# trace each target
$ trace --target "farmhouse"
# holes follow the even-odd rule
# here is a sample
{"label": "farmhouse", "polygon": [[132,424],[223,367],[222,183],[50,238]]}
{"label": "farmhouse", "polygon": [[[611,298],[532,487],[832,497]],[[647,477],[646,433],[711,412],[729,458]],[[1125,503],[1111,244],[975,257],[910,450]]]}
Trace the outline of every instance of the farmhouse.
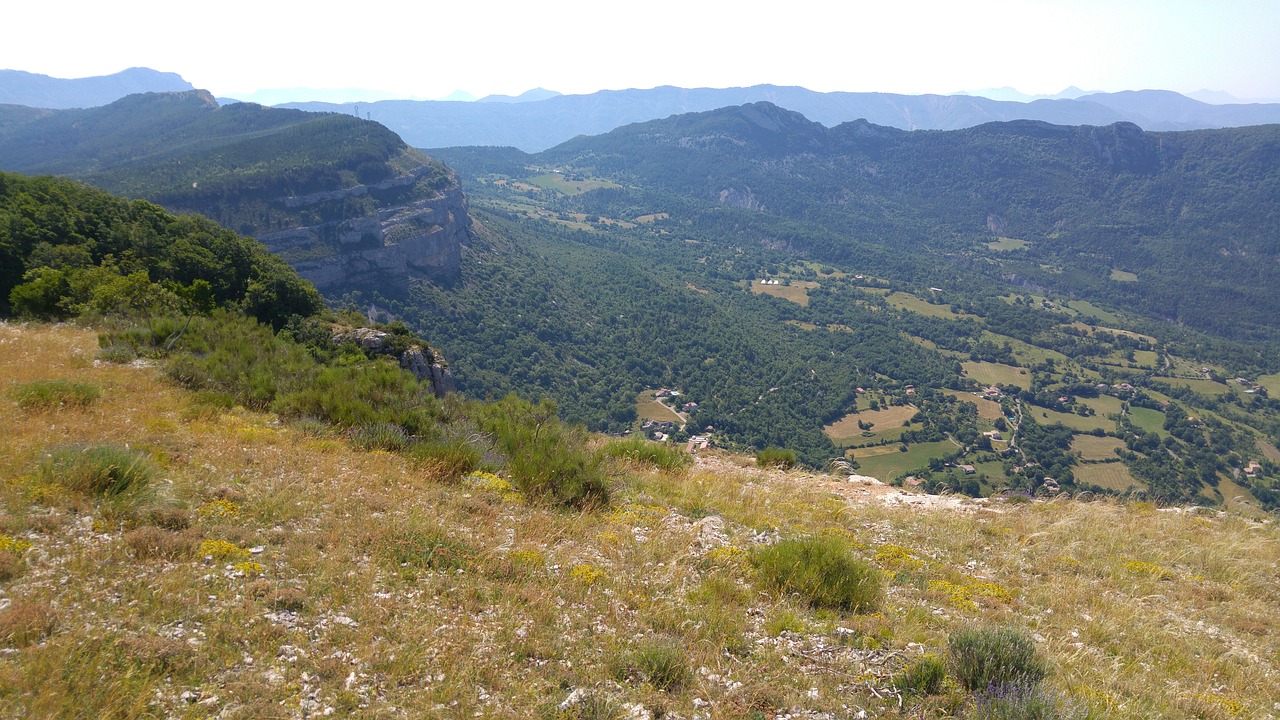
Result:
{"label": "farmhouse", "polygon": [[991,430],[983,433],[983,436],[990,440],[997,441],[1003,440],[1002,433],[998,430]]}
{"label": "farmhouse", "polygon": [[1256,461],[1250,461],[1244,470],[1245,475],[1250,478],[1255,477],[1260,473],[1262,469],[1260,464]]}
{"label": "farmhouse", "polygon": [[973,474],[977,471],[974,466],[969,464],[962,464],[957,466],[967,475]]}

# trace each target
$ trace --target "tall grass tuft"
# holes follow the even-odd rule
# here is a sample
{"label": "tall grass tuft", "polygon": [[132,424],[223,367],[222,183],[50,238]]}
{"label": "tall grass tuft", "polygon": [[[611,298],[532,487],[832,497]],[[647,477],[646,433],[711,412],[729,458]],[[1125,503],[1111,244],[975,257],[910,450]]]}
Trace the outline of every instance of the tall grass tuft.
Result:
{"label": "tall grass tuft", "polygon": [[813,606],[860,612],[870,611],[877,607],[883,595],[883,580],[881,574],[868,564],[854,557],[845,541],[836,537],[822,537],[783,540],[771,546],[765,546],[756,551],[753,559],[759,578],[769,589],[785,594],[798,594]]}
{"label": "tall grass tuft", "polygon": [[676,446],[652,442],[638,435],[634,435],[624,439],[611,441],[598,451],[602,457],[624,460],[653,467],[666,471],[675,471],[688,466],[692,461],[692,457],[682,449]]}
{"label": "tall grass tuft", "polygon": [[555,404],[547,400],[535,405],[510,394],[500,401],[479,407],[477,411],[480,426],[492,439],[495,447],[505,459],[513,485],[527,498],[558,505],[581,508],[608,504],[609,492],[600,458],[586,449],[587,439],[582,430],[563,425],[557,417]]}
{"label": "tall grass tuft", "polygon": [[59,485],[76,492],[108,499],[136,498],[147,491],[157,469],[146,453],[117,445],[108,444],[91,446],[75,445],[56,447],[43,459],[37,470],[37,477],[41,480]]}
{"label": "tall grass tuft", "polygon": [[768,447],[756,453],[756,462],[759,467],[766,468],[772,468],[789,469],[795,466],[797,461],[796,455],[793,450],[773,447]]}
{"label": "tall grass tuft", "polygon": [[23,410],[50,409],[71,407],[83,408],[92,404],[100,395],[99,388],[95,384],[62,380],[39,380],[21,384],[11,389],[9,394]]}
{"label": "tall grass tuft", "polygon": [[676,692],[692,682],[693,674],[684,650],[677,642],[666,638],[644,640],[633,650],[625,654],[615,668],[615,673],[620,680],[637,679],[648,683],[657,689],[668,692]]}
{"label": "tall grass tuft", "polygon": [[952,670],[965,688],[971,691],[978,691],[993,687],[1018,688],[1029,689],[1037,687],[1047,674],[1047,666],[1037,653],[1033,640],[1021,629],[1005,626],[966,629],[953,633],[948,639],[948,649]]}

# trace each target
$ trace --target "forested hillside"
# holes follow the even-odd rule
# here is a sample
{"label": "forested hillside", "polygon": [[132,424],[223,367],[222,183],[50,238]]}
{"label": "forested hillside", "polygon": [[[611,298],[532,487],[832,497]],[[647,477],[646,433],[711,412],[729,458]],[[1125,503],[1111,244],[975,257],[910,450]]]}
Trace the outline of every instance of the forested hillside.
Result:
{"label": "forested hillside", "polygon": [[[461,170],[487,231],[463,261],[462,282],[449,289],[421,284],[408,302],[380,299],[394,313],[474,360],[458,373],[460,386],[471,393],[543,393],[558,400],[567,417],[612,431],[667,422],[734,448],[788,447],[813,466],[838,456],[876,477],[982,494],[1005,488],[1147,493],[1163,500],[1273,503],[1280,407],[1267,395],[1277,376],[1275,301],[1264,282],[1235,284],[1232,277],[1272,277],[1276,245],[1273,202],[1275,128],[1151,135],[1131,126],[1064,128],[1032,123],[987,126],[959,132],[906,132],[854,122],[831,130],[766,104],[673,118],[574,141],[537,156],[508,149],[458,148],[431,151]],[[1232,228],[1235,253],[1222,253],[1223,228]]]}

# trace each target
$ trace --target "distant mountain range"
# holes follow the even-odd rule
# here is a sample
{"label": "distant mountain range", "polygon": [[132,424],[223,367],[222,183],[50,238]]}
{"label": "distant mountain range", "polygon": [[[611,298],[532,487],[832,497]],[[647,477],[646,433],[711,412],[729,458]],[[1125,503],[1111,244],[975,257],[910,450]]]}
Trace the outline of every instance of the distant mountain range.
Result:
{"label": "distant mountain range", "polygon": [[22,105],[37,108],[59,109],[95,107],[107,104],[128,95],[149,92],[192,91],[193,86],[176,73],[161,72],[147,68],[135,67],[110,75],[71,79],[64,79],[16,70],[0,70],[0,104]]}
{"label": "distant mountain range", "polygon": [[[913,130],[966,128],[993,121],[1036,120],[1065,125],[1104,125],[1128,121],[1150,131],[1204,129],[1280,123],[1280,104],[1208,104],[1170,91],[1150,90],[1087,94],[1074,99],[1041,99],[1028,102],[1004,101],[969,95],[904,95],[884,93],[816,92],[800,87],[762,85],[745,88],[689,89],[667,86],[644,90],[603,91],[586,95],[563,95],[521,103],[486,102],[384,101],[359,105],[363,116],[386,125],[415,147],[431,148],[474,145],[513,146],[529,152],[541,151],[579,135],[598,135],[624,125],[681,114],[765,101],[797,112],[828,127],[859,119],[887,127]],[[283,106],[311,111],[356,112],[354,103],[291,103]]]}

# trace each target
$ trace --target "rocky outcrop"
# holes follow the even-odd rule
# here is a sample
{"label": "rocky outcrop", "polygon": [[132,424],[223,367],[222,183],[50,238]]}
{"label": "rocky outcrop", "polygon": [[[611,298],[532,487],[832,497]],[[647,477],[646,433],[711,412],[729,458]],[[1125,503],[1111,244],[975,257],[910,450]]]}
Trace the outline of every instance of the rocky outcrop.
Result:
{"label": "rocky outcrop", "polygon": [[340,328],[335,330],[331,340],[337,345],[349,343],[357,345],[368,355],[384,355],[396,357],[402,367],[413,373],[418,380],[429,382],[436,397],[441,398],[457,389],[445,358],[437,350],[419,342],[410,342],[405,348],[402,338],[387,332],[370,328],[358,328],[350,329]]}
{"label": "rocky outcrop", "polygon": [[[462,246],[471,239],[471,221],[466,200],[456,179],[452,185],[430,196],[379,209],[360,217],[292,229],[257,236],[269,249],[287,259],[300,274],[326,293],[354,289],[373,289],[403,293],[412,278],[422,278],[447,284],[458,277]],[[292,210],[362,198],[415,184],[433,168],[423,166],[413,171],[375,185],[358,185],[348,189],[315,193],[306,196],[283,198],[278,201]]]}

